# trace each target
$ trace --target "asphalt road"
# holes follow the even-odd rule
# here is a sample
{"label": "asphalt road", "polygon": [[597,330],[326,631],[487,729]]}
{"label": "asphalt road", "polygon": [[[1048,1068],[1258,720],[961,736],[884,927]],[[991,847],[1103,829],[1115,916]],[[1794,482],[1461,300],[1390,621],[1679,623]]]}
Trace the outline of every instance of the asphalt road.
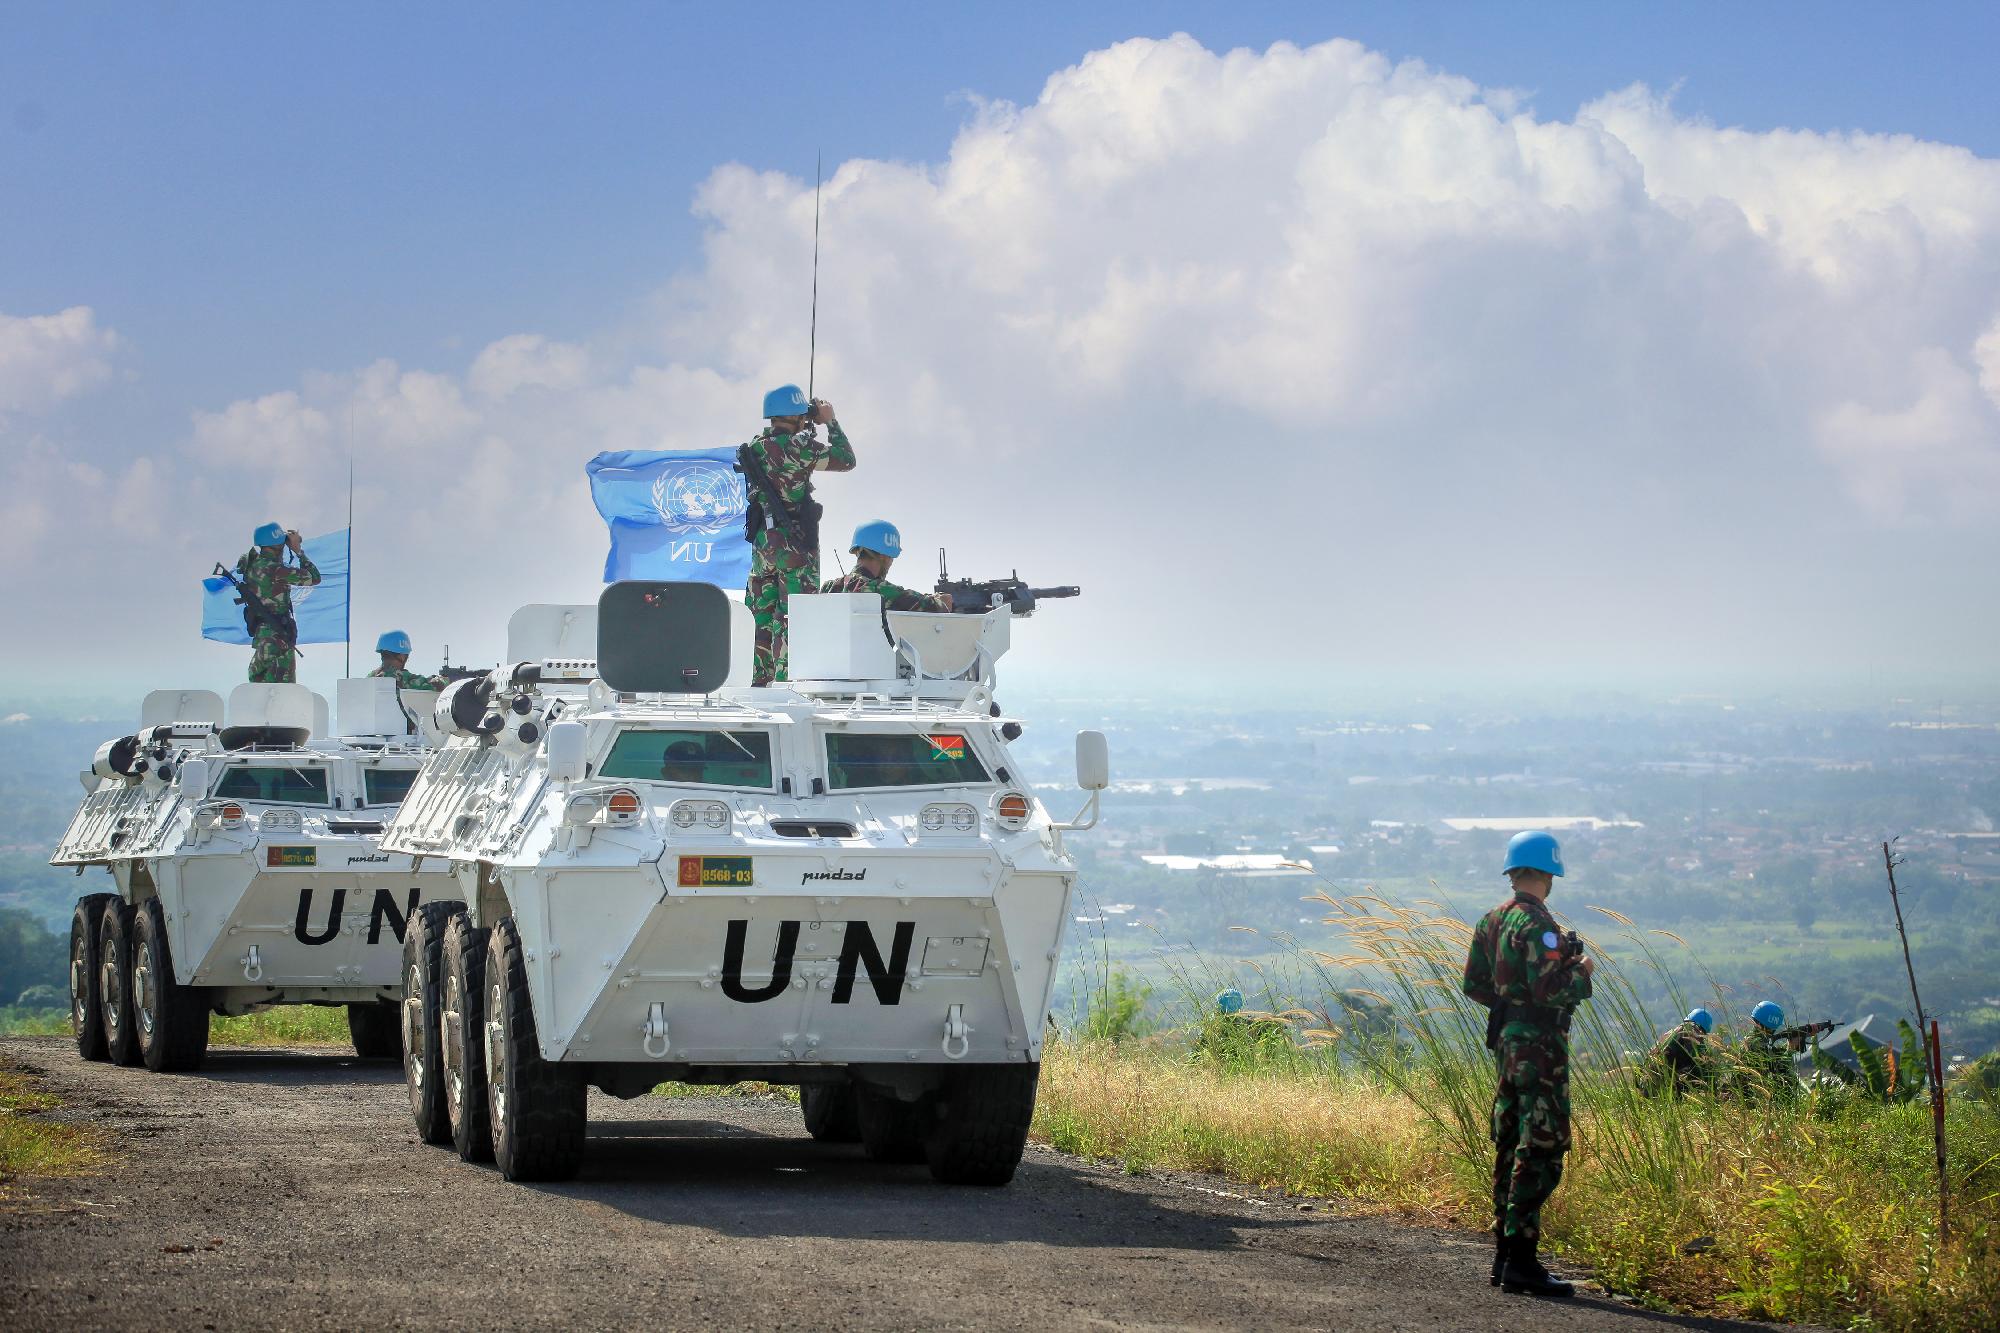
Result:
{"label": "asphalt road", "polygon": [[99,1124],[116,1138],[123,1159],[98,1178],[20,1182],[0,1204],[0,1328],[386,1328],[1224,1328],[1443,1329],[1753,1327],[1668,1319],[1590,1295],[1565,1303],[1506,1296],[1487,1284],[1484,1240],[1251,1197],[1212,1178],[1175,1174],[1134,1177],[1032,1147],[1014,1184],[1000,1191],[936,1186],[923,1167],[878,1167],[853,1147],[818,1145],[805,1136],[795,1106],[754,1098],[592,1100],[589,1150],[580,1179],[557,1186],[509,1186],[493,1171],[415,1141],[397,1068],[325,1052],[219,1050],[199,1074],[164,1076],[78,1061],[66,1041],[6,1038],[0,1058],[37,1076],[67,1104],[59,1114]]}

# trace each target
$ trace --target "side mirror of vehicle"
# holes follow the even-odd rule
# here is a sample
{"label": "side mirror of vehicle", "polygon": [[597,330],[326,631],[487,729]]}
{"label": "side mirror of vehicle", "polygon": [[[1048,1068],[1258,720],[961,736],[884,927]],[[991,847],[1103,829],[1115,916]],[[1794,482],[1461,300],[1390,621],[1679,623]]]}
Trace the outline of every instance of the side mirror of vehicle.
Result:
{"label": "side mirror of vehicle", "polygon": [[554,783],[567,784],[581,781],[586,776],[588,730],[584,723],[568,720],[558,720],[550,725],[544,744],[547,758],[549,780]]}
{"label": "side mirror of vehicle", "polygon": [[208,760],[201,758],[190,758],[180,764],[178,773],[179,787],[182,794],[195,801],[205,799],[208,793],[211,777],[211,770]]}
{"label": "side mirror of vehicle", "polygon": [[1086,730],[1077,733],[1075,746],[1077,785],[1085,791],[1098,792],[1108,787],[1110,781],[1108,744],[1103,732]]}

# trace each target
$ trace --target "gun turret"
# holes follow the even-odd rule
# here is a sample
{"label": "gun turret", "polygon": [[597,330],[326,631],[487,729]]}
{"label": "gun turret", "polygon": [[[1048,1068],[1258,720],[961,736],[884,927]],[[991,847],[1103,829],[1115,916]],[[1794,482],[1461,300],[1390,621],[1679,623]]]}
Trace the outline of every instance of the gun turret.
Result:
{"label": "gun turret", "polygon": [[1072,585],[1039,588],[1030,586],[1020,579],[1016,570],[1006,578],[981,581],[966,579],[952,580],[949,576],[945,550],[939,548],[940,575],[934,591],[949,599],[952,613],[982,614],[1005,602],[1018,617],[1032,614],[1040,600],[1073,598],[1080,595],[1080,587]]}

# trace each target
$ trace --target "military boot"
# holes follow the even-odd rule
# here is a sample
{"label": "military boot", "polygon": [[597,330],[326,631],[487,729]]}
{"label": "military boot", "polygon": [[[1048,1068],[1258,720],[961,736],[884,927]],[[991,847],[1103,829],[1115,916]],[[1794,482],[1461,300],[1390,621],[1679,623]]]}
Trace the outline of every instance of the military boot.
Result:
{"label": "military boot", "polygon": [[1491,1267],[1490,1286],[1501,1286],[1502,1274],[1509,1252],[1509,1243],[1505,1235],[1504,1226],[1500,1223],[1496,1223],[1493,1229],[1495,1249]]}
{"label": "military boot", "polygon": [[1534,1239],[1514,1238],[1509,1246],[1501,1274],[1501,1284],[1504,1291],[1511,1294],[1527,1294],[1540,1297],[1570,1297],[1574,1295],[1574,1285],[1550,1274],[1537,1258],[1537,1243]]}

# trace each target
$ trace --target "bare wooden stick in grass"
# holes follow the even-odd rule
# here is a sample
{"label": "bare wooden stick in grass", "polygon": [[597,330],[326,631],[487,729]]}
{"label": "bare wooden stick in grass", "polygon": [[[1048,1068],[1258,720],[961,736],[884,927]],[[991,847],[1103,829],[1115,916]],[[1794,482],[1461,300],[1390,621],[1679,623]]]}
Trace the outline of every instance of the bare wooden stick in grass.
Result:
{"label": "bare wooden stick in grass", "polygon": [[1935,1152],[1939,1197],[1939,1239],[1941,1245],[1949,1242],[1948,1177],[1941,1051],[1934,1037],[1934,1024],[1928,1019],[1919,995],[1894,871],[1901,858],[1893,849],[1892,840],[1882,843],[1888,885],[1917,1016],[1917,1031],[1925,1051],[1933,1119]]}

